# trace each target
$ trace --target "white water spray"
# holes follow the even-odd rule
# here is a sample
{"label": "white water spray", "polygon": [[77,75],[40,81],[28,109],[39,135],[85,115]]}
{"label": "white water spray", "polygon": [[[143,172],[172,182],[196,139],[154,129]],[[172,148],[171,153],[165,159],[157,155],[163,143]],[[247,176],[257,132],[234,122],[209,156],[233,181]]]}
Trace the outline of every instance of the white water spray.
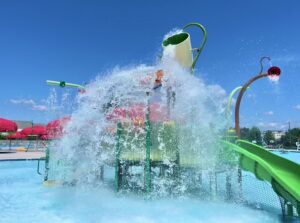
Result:
{"label": "white water spray", "polygon": [[[202,80],[192,75],[167,56],[158,64],[152,67],[142,65],[128,69],[115,69],[107,75],[101,75],[86,87],[86,93],[78,96],[78,108],[73,112],[71,121],[66,128],[66,133],[55,147],[51,154],[52,170],[54,178],[60,181],[77,183],[75,185],[98,184],[101,168],[105,165],[113,166],[115,161],[116,135],[117,122],[122,123],[130,134],[135,134],[130,141],[122,141],[124,148],[130,148],[132,154],[139,157],[142,164],[145,157],[145,125],[147,109],[150,109],[150,119],[153,126],[160,122],[164,125],[175,125],[180,155],[180,165],[187,167],[193,166],[193,170],[206,170],[213,171],[221,166],[220,157],[221,148],[217,142],[222,135],[226,124],[224,114],[226,103],[225,91],[219,85],[205,85]],[[167,148],[159,128],[152,136],[152,141],[155,141],[156,150],[161,154],[163,165],[172,166],[172,155],[168,155]],[[152,180],[153,188],[159,192],[166,191],[166,187],[172,187],[172,180],[161,177]],[[159,90],[153,90],[156,70],[162,70],[164,74]],[[178,190],[182,192],[187,188],[187,184],[192,184],[191,180],[185,181],[183,177]],[[142,185],[142,178],[136,180],[135,184]],[[170,92],[172,92],[173,101],[170,103]]]}

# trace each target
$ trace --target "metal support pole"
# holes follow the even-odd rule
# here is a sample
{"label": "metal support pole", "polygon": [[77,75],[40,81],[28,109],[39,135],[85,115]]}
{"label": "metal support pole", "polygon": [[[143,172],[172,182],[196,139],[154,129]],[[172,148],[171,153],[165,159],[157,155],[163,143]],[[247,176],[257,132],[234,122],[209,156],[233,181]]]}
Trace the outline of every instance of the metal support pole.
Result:
{"label": "metal support pole", "polygon": [[231,178],[231,174],[229,170],[227,170],[226,173],[226,198],[227,200],[231,200],[232,196],[232,191]]}
{"label": "metal support pole", "polygon": [[286,206],[287,214],[289,217],[293,217],[293,206],[290,202],[286,202]]}
{"label": "metal support pole", "polygon": [[118,192],[120,190],[121,184],[120,174],[121,170],[120,161],[120,143],[122,131],[122,127],[121,123],[118,123],[117,126],[116,142],[115,161],[115,190]]}
{"label": "metal support pole", "polygon": [[238,176],[238,198],[241,202],[243,199],[243,195],[242,180],[242,171],[240,167],[238,167],[238,172],[237,170],[238,174],[237,172]]}
{"label": "metal support pole", "polygon": [[249,80],[249,81],[245,83],[240,91],[239,96],[238,96],[235,108],[235,128],[238,139],[239,138],[241,137],[240,132],[240,120],[239,116],[240,108],[241,101],[244,94],[248,87],[255,81],[261,78],[269,76],[268,75],[267,73],[263,74],[260,73]]}
{"label": "metal support pole", "polygon": [[[151,190],[151,156],[150,158],[151,150],[151,131],[150,114],[150,110],[149,101],[148,99],[146,118],[145,124],[146,138],[146,152],[144,168],[144,179],[145,177],[144,185],[146,194],[149,194]],[[149,92],[147,92],[147,96],[149,96]]]}
{"label": "metal support pole", "polygon": [[49,166],[50,155],[50,151],[49,147],[46,147],[45,155],[46,153],[45,160],[45,172],[44,181],[47,181],[48,180],[48,176],[49,170],[50,169]]}

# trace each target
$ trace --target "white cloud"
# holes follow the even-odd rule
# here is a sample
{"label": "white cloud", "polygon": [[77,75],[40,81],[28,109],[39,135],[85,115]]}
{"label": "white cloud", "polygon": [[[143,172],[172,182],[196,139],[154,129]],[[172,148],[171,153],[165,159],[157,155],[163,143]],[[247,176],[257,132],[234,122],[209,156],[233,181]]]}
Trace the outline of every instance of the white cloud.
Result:
{"label": "white cloud", "polygon": [[48,108],[44,105],[34,105],[33,107],[32,105],[32,110],[42,111],[46,111],[47,109]]}
{"label": "white cloud", "polygon": [[261,122],[257,123],[258,126],[264,129],[277,129],[282,128],[282,125],[278,124],[280,123],[274,122]]}
{"label": "white cloud", "polygon": [[36,104],[35,103],[32,99],[30,99],[26,100],[28,99],[11,99],[10,102],[14,104],[18,104],[31,105],[31,106]]}
{"label": "white cloud", "polygon": [[267,124],[271,127],[277,127],[278,125],[278,123],[272,122],[271,122]]}
{"label": "white cloud", "polygon": [[300,110],[300,104],[299,104],[294,107],[298,110]]}
{"label": "white cloud", "polygon": [[264,122],[258,122],[257,125],[260,126],[264,126],[265,125]]}
{"label": "white cloud", "polygon": [[272,111],[267,111],[269,112],[265,112],[264,114],[270,116],[274,115],[274,112]]}
{"label": "white cloud", "polygon": [[208,90],[212,92],[218,97],[226,97],[226,91],[219,85],[211,85],[207,86]]}
{"label": "white cloud", "polygon": [[33,110],[40,111],[46,111],[47,109],[47,107],[45,105],[37,104],[34,100],[30,99],[12,99],[9,101],[13,104],[15,104],[24,105],[29,107]]}

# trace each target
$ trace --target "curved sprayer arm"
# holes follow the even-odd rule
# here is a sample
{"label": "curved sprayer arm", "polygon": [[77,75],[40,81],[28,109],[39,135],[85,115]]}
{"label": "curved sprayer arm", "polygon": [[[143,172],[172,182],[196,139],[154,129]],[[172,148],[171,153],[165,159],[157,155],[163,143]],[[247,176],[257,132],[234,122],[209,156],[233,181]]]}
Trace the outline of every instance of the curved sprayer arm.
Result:
{"label": "curved sprayer arm", "polygon": [[84,89],[84,86],[78,84],[68,83],[67,83],[63,81],[56,81],[48,80],[45,82],[49,85],[53,85],[63,87],[71,87],[80,89]]}
{"label": "curved sprayer arm", "polygon": [[259,73],[259,74],[253,77],[245,83],[240,91],[239,95],[238,96],[235,108],[235,127],[236,133],[238,138],[240,138],[240,125],[239,114],[241,101],[243,96],[245,92],[252,83],[257,80],[261,78],[269,76],[268,75],[266,72],[265,74]]}
{"label": "curved sprayer arm", "polygon": [[205,27],[202,25],[198,23],[191,23],[187,24],[184,28],[183,26],[183,30],[184,30],[189,27],[191,26],[195,26],[201,29],[203,33],[203,38],[200,48],[197,49],[197,53],[195,58],[192,64],[192,70],[193,70],[200,55],[205,45],[207,37],[207,33]]}

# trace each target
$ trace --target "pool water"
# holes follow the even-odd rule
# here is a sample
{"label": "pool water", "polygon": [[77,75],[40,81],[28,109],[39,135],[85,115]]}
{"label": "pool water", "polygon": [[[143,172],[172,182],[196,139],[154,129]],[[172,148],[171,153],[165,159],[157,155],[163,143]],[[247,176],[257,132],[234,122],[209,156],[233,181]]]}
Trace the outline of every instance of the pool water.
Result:
{"label": "pool water", "polygon": [[128,222],[133,223],[176,222],[185,222],[194,223],[203,222],[207,223],[212,222],[254,223],[258,222],[269,223],[280,222],[279,218],[275,215],[260,210],[256,210],[241,206],[237,204],[220,202],[216,201],[212,202],[205,202],[190,198],[174,198],[166,199],[146,200],[139,196],[129,195],[117,195],[111,189],[95,188],[46,187],[42,185],[43,177],[36,173],[37,161],[16,161],[14,162],[0,162],[0,222],[11,223],[21,222],[24,223],[33,223],[37,222],[50,223],[56,222],[69,223],[94,222],[124,223]]}
{"label": "pool water", "polygon": [[290,152],[284,153],[275,151],[272,153],[274,153],[278,155],[288,159],[297,163],[300,164],[300,152]]}

